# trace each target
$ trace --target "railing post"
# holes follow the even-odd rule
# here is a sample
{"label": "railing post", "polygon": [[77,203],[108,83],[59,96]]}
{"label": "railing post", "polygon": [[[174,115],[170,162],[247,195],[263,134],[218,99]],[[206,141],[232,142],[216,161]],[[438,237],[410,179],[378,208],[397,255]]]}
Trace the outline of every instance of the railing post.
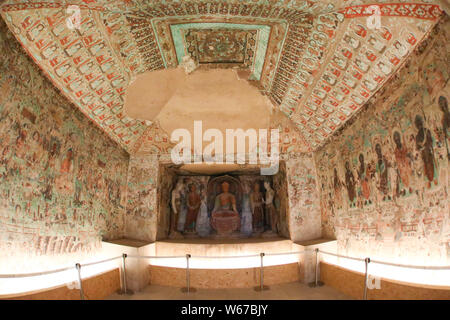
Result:
{"label": "railing post", "polygon": [[186,271],[186,279],[187,293],[191,292],[190,291],[190,279],[189,264],[189,260],[191,256],[190,254],[186,254],[186,266],[187,264]]}
{"label": "railing post", "polygon": [[323,282],[319,281],[319,248],[317,248],[313,251],[315,251],[315,278],[314,282],[309,284],[310,288],[311,287],[323,286]]}
{"label": "railing post", "polygon": [[133,294],[133,291],[129,290],[128,291],[127,283],[127,279],[126,262],[126,258],[128,257],[126,253],[123,253],[122,256],[122,287],[119,293],[120,294],[129,294],[129,295]]}
{"label": "railing post", "polygon": [[363,299],[366,300],[367,300],[367,293],[368,275],[368,266],[370,262],[370,258],[368,257],[366,258],[365,259],[365,272],[364,289],[364,294]]}
{"label": "railing post", "polygon": [[76,262],[75,267],[77,269],[78,277],[78,281],[80,293],[80,298],[81,300],[85,300],[82,284],[81,273],[81,266],[78,262],[77,264]]}
{"label": "railing post", "polygon": [[122,256],[122,267],[123,285],[123,293],[126,294],[127,292],[127,285],[126,268],[126,262],[127,254],[123,253]]}
{"label": "railing post", "polygon": [[263,291],[264,285],[264,268],[263,263],[264,253],[260,253],[261,262],[260,279],[260,290]]}
{"label": "railing post", "polygon": [[318,284],[318,278],[319,262],[319,258],[318,260],[319,252],[319,248],[316,248],[315,251],[316,252],[315,257],[315,285],[317,288]]}
{"label": "railing post", "polygon": [[268,290],[269,288],[268,286],[264,286],[264,266],[263,261],[265,254],[266,253],[260,253],[260,259],[261,263],[260,268],[260,285],[259,287],[255,287],[255,290],[258,291]]}
{"label": "railing post", "polygon": [[181,289],[182,292],[191,293],[189,292],[194,292],[196,291],[195,288],[191,288],[190,285],[190,271],[189,260],[191,257],[191,255],[190,254],[186,254],[186,287]]}

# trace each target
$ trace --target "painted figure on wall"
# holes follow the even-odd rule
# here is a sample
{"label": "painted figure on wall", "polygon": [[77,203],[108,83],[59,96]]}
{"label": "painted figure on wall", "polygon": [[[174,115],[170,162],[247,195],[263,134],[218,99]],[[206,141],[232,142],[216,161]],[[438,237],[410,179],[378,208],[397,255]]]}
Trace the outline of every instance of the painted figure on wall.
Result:
{"label": "painted figure on wall", "polygon": [[347,189],[349,201],[349,206],[353,208],[356,204],[355,180],[352,170],[350,169],[350,165],[349,161],[346,161],[345,166],[345,171],[346,169],[345,176],[345,185]]}
{"label": "painted figure on wall", "polygon": [[27,135],[26,131],[24,130],[20,130],[16,140],[15,148],[16,150],[16,157],[19,159],[24,160],[26,155],[27,148],[24,147]]}
{"label": "painted figure on wall", "polygon": [[84,173],[83,166],[82,164],[79,164],[78,171],[75,178],[75,187],[74,204],[78,207],[82,205],[81,195],[84,183],[85,183]]}
{"label": "painted figure on wall", "polygon": [[411,164],[412,158],[405,144],[402,143],[400,133],[396,130],[393,135],[393,139],[395,144],[395,148],[394,153],[397,165],[398,172],[398,176],[401,183],[397,183],[397,194],[405,195],[408,191],[408,193],[412,193],[412,189],[410,185],[410,179],[412,172]]}
{"label": "painted figure on wall", "polygon": [[427,89],[426,93],[429,95],[424,95],[423,99],[426,104],[430,104],[431,100],[445,84],[446,80],[445,79],[445,69],[438,68],[436,61],[432,61],[433,55],[430,54],[429,56],[422,58],[422,64],[420,67],[421,70],[419,72],[422,76]]}
{"label": "painted figure on wall", "polygon": [[445,144],[447,152],[447,157],[449,161],[450,159],[450,148],[449,144],[450,132],[450,113],[449,111],[447,98],[443,96],[439,96],[438,100],[438,104],[440,108],[443,113],[442,120],[442,127],[444,135]]}
{"label": "painted figure on wall", "polygon": [[252,212],[252,216],[253,230],[254,232],[263,231],[264,225],[264,220],[263,199],[263,195],[260,191],[260,187],[259,183],[255,183],[253,191],[250,195],[250,201]]}
{"label": "painted figure on wall", "polygon": [[189,193],[187,199],[187,212],[184,231],[187,232],[195,232],[195,225],[197,218],[197,217],[201,203],[201,199],[197,191],[197,186],[193,183],[191,183],[189,187]]}
{"label": "painted figure on wall", "polygon": [[428,128],[424,127],[423,119],[420,115],[416,115],[415,120],[415,125],[418,131],[416,137],[416,148],[420,153],[423,163],[424,173],[428,183],[428,188],[430,188],[433,182],[437,185],[437,181],[435,181],[435,164],[433,146],[433,140],[431,132]]}
{"label": "painted figure on wall", "polygon": [[360,194],[362,197],[363,204],[366,205],[371,204],[370,194],[371,192],[370,184],[369,180],[371,176],[370,164],[366,166],[364,158],[364,157],[363,153],[359,154],[359,160],[358,177],[360,188]]}
{"label": "painted figure on wall", "polygon": [[61,163],[59,172],[60,174],[55,181],[56,186],[59,193],[68,195],[72,194],[74,186],[73,185],[73,159],[74,157],[72,148],[69,148],[66,153]]}
{"label": "painted figure on wall", "polygon": [[[42,146],[42,142],[41,141],[39,132],[35,131],[33,134],[32,138],[31,147],[32,150],[35,150],[31,158],[31,161],[33,169],[35,168],[39,168],[39,166],[44,155],[44,150]],[[38,176],[39,172],[36,172],[36,177]]]}
{"label": "painted figure on wall", "polygon": [[61,143],[57,137],[53,136],[52,135],[50,139],[49,150],[49,154],[47,158],[47,168],[56,169],[56,165],[57,157],[58,157],[60,153]]}
{"label": "painted figure on wall", "polygon": [[341,188],[342,190],[342,185],[341,181],[338,176],[337,170],[335,167],[334,169],[333,186],[335,198],[336,199],[335,203],[337,208],[339,209],[342,208],[342,193]]}
{"label": "painted figure on wall", "polygon": [[69,173],[72,171],[73,165],[73,152],[72,148],[69,148],[63,161],[62,162],[60,169],[60,173]]}
{"label": "painted figure on wall", "polygon": [[382,192],[383,200],[391,200],[391,197],[389,193],[390,189],[389,172],[390,165],[386,158],[382,153],[381,145],[378,142],[375,147],[376,155],[377,153],[376,171],[378,175],[377,178],[378,189]]}

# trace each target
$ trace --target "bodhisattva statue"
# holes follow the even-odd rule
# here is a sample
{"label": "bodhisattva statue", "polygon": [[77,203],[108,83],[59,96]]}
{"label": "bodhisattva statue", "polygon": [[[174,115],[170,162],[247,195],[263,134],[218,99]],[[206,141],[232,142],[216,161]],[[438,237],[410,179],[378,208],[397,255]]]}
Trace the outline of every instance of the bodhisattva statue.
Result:
{"label": "bodhisattva statue", "polygon": [[277,233],[278,221],[278,216],[274,206],[273,203],[275,192],[271,187],[270,183],[266,181],[265,183],[264,181],[264,186],[266,190],[266,194],[265,201],[266,209],[268,220],[270,223],[271,231],[275,233]]}
{"label": "bodhisattva statue", "polygon": [[264,231],[263,230],[264,226],[263,223],[264,223],[263,219],[264,215],[263,206],[263,196],[261,192],[260,191],[260,187],[259,183],[255,183],[254,185],[254,189],[250,196],[250,201],[252,212],[253,233],[254,232]]}
{"label": "bodhisattva statue", "polygon": [[195,232],[195,226],[197,219],[197,217],[201,203],[201,199],[196,189],[196,185],[192,183],[189,187],[189,192],[187,200],[187,211],[185,223],[185,227],[184,231],[187,232]]}
{"label": "bodhisattva statue", "polygon": [[172,192],[171,198],[172,210],[172,214],[170,222],[170,232],[169,237],[173,239],[176,238],[180,238],[184,237],[177,231],[177,226],[178,222],[179,214],[181,210],[181,193],[183,189],[184,185],[183,185],[182,181],[178,181],[173,191]]}
{"label": "bodhisattva statue", "polygon": [[251,188],[249,184],[244,182],[243,187],[243,194],[242,205],[241,222],[241,226],[240,230],[243,235],[247,236],[251,236],[252,232],[252,212],[250,204],[250,194]]}
{"label": "bodhisattva statue", "polygon": [[210,220],[208,215],[208,211],[206,202],[207,196],[205,188],[204,189],[201,185],[200,189],[200,193],[201,201],[200,210],[196,223],[196,230],[197,234],[201,237],[205,237],[209,235],[211,230]]}

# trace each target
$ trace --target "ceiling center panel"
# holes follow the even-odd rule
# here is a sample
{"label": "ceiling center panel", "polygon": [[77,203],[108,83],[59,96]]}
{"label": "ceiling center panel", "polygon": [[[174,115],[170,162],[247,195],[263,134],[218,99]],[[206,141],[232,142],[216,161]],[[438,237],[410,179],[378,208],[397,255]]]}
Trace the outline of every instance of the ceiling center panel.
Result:
{"label": "ceiling center panel", "polygon": [[183,57],[187,55],[191,56],[196,62],[207,67],[214,68],[236,68],[249,69],[251,72],[250,80],[260,80],[266,56],[267,48],[269,41],[271,26],[267,25],[236,24],[228,23],[189,23],[187,24],[180,24],[170,25],[171,34],[177,57],[178,64],[181,62]]}

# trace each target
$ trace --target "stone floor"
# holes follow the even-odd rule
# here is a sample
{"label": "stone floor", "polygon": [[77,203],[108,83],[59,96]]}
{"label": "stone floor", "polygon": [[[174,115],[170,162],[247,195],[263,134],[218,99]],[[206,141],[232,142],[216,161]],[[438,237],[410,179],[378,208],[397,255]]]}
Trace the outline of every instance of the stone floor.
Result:
{"label": "stone floor", "polygon": [[199,289],[195,292],[188,293],[183,293],[179,288],[154,285],[146,287],[145,289],[132,295],[122,295],[114,294],[107,298],[109,300],[259,300],[257,299],[266,300],[349,300],[351,298],[330,287],[326,286],[315,288],[311,288],[304,284],[297,282],[270,286],[270,290],[261,292],[257,292],[253,289]]}

